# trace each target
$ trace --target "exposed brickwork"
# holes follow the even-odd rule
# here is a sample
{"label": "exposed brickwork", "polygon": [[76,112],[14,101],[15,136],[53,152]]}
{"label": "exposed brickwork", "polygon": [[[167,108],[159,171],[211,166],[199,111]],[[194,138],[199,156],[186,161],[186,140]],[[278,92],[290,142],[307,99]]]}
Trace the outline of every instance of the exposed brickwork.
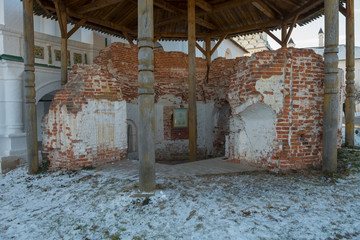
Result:
{"label": "exposed brickwork", "polygon": [[[114,134],[119,127],[121,131],[126,131],[126,110],[121,113],[116,113],[120,109],[125,110],[125,106],[118,81],[111,77],[107,70],[104,66],[92,65],[75,65],[70,75],[69,81],[63,89],[57,93],[50,107],[49,113],[43,120],[43,151],[47,156],[50,161],[50,170],[67,169],[80,169],[84,167],[96,166],[103,163],[117,161],[125,158],[126,152],[126,137],[125,133],[122,139]],[[125,113],[125,116],[120,116]]]}
{"label": "exposed brickwork", "polygon": [[[206,61],[200,58],[196,59],[197,75],[197,100],[200,105],[199,125],[200,129],[199,152],[203,157],[224,155],[225,149],[231,161],[248,161],[252,164],[268,168],[283,170],[316,167],[321,165],[322,139],[323,93],[324,65],[321,56],[315,54],[312,50],[294,49],[284,49],[276,51],[261,52],[251,56],[229,60],[218,58],[212,62],[209,73],[207,73]],[[108,140],[103,144],[96,143],[82,154],[75,156],[72,150],[77,147],[77,141],[84,141],[72,136],[77,127],[61,126],[62,122],[57,119],[64,115],[77,115],[93,100],[105,100],[110,102],[125,101],[132,104],[137,104],[138,80],[138,48],[117,42],[102,50],[91,66],[79,65],[74,68],[66,88],[56,95],[45,123],[45,139],[44,148],[48,155],[52,157],[52,169],[65,168],[75,169],[104,162],[123,159],[126,149],[126,144],[120,148],[107,148]],[[166,52],[155,50],[155,101],[160,110],[162,122],[157,122],[157,130],[162,137],[156,139],[158,156],[165,158],[187,153],[188,129],[173,129],[172,124],[172,109],[187,107],[188,72],[187,55],[179,52]],[[257,148],[257,142],[249,142],[246,151],[235,144],[246,140],[246,132],[255,127],[257,121],[252,121],[252,117],[262,118],[262,113],[269,117],[266,124],[273,124],[273,130],[264,129],[272,143],[265,149]],[[63,141],[67,141],[67,150],[60,150]],[[255,132],[261,134],[261,124]],[[109,130],[104,129],[102,134],[106,136]],[[89,112],[88,118],[95,113]],[[137,119],[129,119],[136,123]],[[50,118],[55,120],[51,123]],[[208,135],[203,132],[212,133]]]}
{"label": "exposed brickwork", "polygon": [[[232,76],[229,88],[229,100],[232,110],[242,105],[249,105],[257,103],[263,103],[271,105],[276,115],[276,123],[275,121],[276,133],[275,144],[271,152],[259,159],[254,164],[264,166],[271,169],[282,169],[280,170],[307,168],[320,166],[322,161],[322,135],[323,113],[323,92],[324,64],[321,56],[315,54],[312,50],[296,49],[284,49],[273,52],[267,51],[259,53],[253,55],[245,61],[239,63],[237,73]],[[257,84],[260,80],[265,81],[269,81],[273,80],[275,75],[279,77],[275,79],[281,84],[277,86],[271,82],[269,83],[268,88],[264,87],[263,92],[259,92]],[[237,159],[235,153],[229,156],[235,161],[239,161],[244,159]]]}

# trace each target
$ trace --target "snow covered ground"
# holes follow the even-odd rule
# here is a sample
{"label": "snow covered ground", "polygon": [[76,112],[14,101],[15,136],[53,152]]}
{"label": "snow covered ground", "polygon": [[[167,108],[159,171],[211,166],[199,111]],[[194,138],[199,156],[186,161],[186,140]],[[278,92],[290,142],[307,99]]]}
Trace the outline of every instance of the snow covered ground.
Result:
{"label": "snow covered ground", "polygon": [[354,159],[360,157],[360,151],[352,150],[344,150],[342,155],[345,160],[351,155],[352,160],[344,163],[342,173],[332,178],[326,178],[319,172],[315,171],[290,174],[257,173],[194,177],[169,178],[161,177],[157,179],[158,189],[150,198],[138,196],[137,179],[128,178],[120,172],[115,174],[103,171],[87,170],[76,172],[61,172],[40,174],[35,176],[28,176],[24,167],[0,176],[0,239],[112,239],[288,239],[360,239],[360,174],[358,163]]}

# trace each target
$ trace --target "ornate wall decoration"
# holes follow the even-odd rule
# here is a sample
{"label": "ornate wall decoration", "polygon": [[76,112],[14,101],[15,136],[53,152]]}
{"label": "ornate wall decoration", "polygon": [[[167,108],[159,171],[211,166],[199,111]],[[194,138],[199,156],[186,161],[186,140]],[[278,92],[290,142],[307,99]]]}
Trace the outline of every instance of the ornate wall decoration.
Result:
{"label": "ornate wall decoration", "polygon": [[39,46],[35,46],[34,49],[34,54],[35,58],[42,59],[44,59],[44,47]]}
{"label": "ornate wall decoration", "polygon": [[61,51],[59,50],[54,50],[55,56],[55,61],[61,61]]}
{"label": "ornate wall decoration", "polygon": [[78,53],[74,53],[73,56],[74,59],[73,60],[74,64],[82,63],[82,54]]}
{"label": "ornate wall decoration", "polygon": [[52,64],[52,55],[51,46],[47,46],[48,50],[48,64]]}

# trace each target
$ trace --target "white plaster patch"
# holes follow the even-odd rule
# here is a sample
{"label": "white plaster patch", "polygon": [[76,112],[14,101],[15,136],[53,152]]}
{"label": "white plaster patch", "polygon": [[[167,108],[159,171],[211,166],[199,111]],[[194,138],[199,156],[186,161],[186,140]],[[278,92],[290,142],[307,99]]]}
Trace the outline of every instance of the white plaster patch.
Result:
{"label": "white plaster patch", "polygon": [[57,128],[58,134],[54,135],[50,135],[44,134],[44,144],[52,143],[52,148],[56,148],[65,153],[68,149],[72,149],[75,156],[86,155],[88,150],[90,150],[94,153],[96,153],[98,149],[127,149],[127,135],[126,112],[126,101],[121,101],[117,102],[104,99],[88,99],[88,104],[82,106],[82,110],[76,114],[68,113],[66,106],[62,105],[60,111],[56,111],[50,110],[45,123],[51,133],[54,124],[57,123]]}
{"label": "white plaster patch", "polygon": [[257,81],[255,86],[256,90],[260,92],[263,95],[264,99],[264,103],[272,107],[276,113],[279,113],[283,108],[284,102],[284,98],[283,94],[281,90],[283,89],[283,76],[279,75],[275,75],[267,79],[262,79]]}
{"label": "white plaster patch", "polygon": [[230,123],[230,133],[226,140],[226,155],[231,159],[235,159],[244,160],[255,163],[262,159],[270,156],[269,154],[273,151],[276,145],[276,129],[275,125],[276,121],[276,115],[270,107],[264,104],[256,104],[249,107],[239,115],[232,117]]}

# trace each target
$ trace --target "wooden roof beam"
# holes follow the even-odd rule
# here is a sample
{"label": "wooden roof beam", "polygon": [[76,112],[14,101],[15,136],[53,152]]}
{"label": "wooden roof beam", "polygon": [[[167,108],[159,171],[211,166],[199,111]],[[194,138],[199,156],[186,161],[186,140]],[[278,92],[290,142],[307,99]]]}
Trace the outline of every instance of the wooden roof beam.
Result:
{"label": "wooden roof beam", "polygon": [[273,19],[277,16],[276,15],[273,10],[266,5],[263,1],[259,0],[252,2],[253,7],[254,6],[263,13],[271,19]]}
{"label": "wooden roof beam", "polygon": [[196,0],[195,4],[197,4],[195,5],[207,12],[212,12],[213,10],[213,9],[212,5],[207,2],[204,0]]}
{"label": "wooden roof beam", "polygon": [[206,52],[196,41],[196,44],[195,42],[196,46],[201,53],[206,56]]}
{"label": "wooden roof beam", "polygon": [[[209,12],[205,10],[206,11],[197,11],[196,16],[196,20],[197,24],[201,25],[209,29],[214,30],[219,29],[213,24],[208,22],[200,17],[205,16],[209,14],[219,12],[226,9],[240,6],[253,1],[254,0],[241,0],[243,1],[236,0],[232,0],[224,3],[218,4],[216,4],[211,7],[213,11]],[[165,25],[184,20],[188,19],[187,18],[186,16],[172,16],[172,17],[165,19],[162,21],[155,23],[155,26],[161,26]],[[159,8],[162,4],[163,6],[163,1],[158,0],[154,2],[154,5],[160,5],[158,6]],[[174,7],[173,9],[172,7],[171,11],[175,11]],[[184,13],[178,13],[182,15]],[[178,11],[179,10],[176,6],[175,9],[176,7]]]}
{"label": "wooden roof beam", "polygon": [[279,17],[280,15],[280,18],[283,18],[284,16],[284,14],[277,8],[272,4],[267,1],[269,0],[262,0],[262,2],[263,2],[272,9],[272,10],[276,12]]}
{"label": "wooden roof beam", "polygon": [[308,1],[303,7],[301,7],[296,11],[292,12],[285,16],[284,20],[287,22],[287,21],[291,20],[294,16],[298,14],[301,15],[301,14],[310,10],[316,6],[317,5],[324,2],[324,0],[310,0],[312,1]]}
{"label": "wooden roof beam", "polygon": [[109,6],[125,1],[123,0],[99,0],[92,2],[81,7],[78,12],[82,14],[93,11]]}
{"label": "wooden roof beam", "polygon": [[[176,21],[173,16],[171,18],[161,22],[156,23],[155,26],[159,26],[164,25],[181,20],[186,20],[187,18],[187,11],[179,8],[178,7],[168,3],[164,1],[156,0],[154,1],[154,5],[164,10],[166,10],[170,12],[181,16],[178,17]],[[196,17],[196,24],[200,25],[209,29],[214,30],[218,29],[217,26],[199,17]]]}
{"label": "wooden roof beam", "polygon": [[[226,32],[229,35],[237,33],[245,33],[252,30],[270,27],[283,24],[281,19],[275,19],[271,21],[270,21],[265,24],[263,23],[259,24],[255,24],[239,27],[228,30]],[[224,31],[219,31],[211,33],[211,37],[215,37],[216,38],[220,36],[224,33]]]}
{"label": "wooden roof beam", "polygon": [[44,10],[46,14],[51,15],[50,13],[45,7],[40,0],[36,0],[37,4]]}
{"label": "wooden roof beam", "polygon": [[282,45],[282,41],[269,31],[267,28],[263,27],[262,30],[266,33],[274,40],[280,45]]}
{"label": "wooden roof beam", "polygon": [[61,37],[64,38],[66,38],[67,34],[67,23],[66,10],[64,5],[61,1],[57,0],[53,0],[58,21],[61,33]]}
{"label": "wooden roof beam", "polygon": [[297,21],[300,14],[298,14],[300,13],[296,14],[293,20],[292,24],[289,29],[286,36],[285,41],[286,45],[287,44],[289,40],[294,27],[296,26]]}
{"label": "wooden roof beam", "polygon": [[226,9],[240,6],[248,3],[254,1],[252,0],[241,0],[243,1],[235,0],[230,0],[232,1],[227,1],[224,3],[217,4],[213,5],[213,12],[216,12],[221,11]]}
{"label": "wooden roof beam", "polygon": [[347,17],[347,9],[343,6],[341,2],[339,2],[339,10],[342,14],[343,16]]}
{"label": "wooden roof beam", "polygon": [[210,55],[212,55],[220,45],[227,36],[229,34],[226,33],[222,35],[221,39],[219,39],[219,40],[213,48],[214,49],[211,49]]}
{"label": "wooden roof beam", "polygon": [[83,14],[77,13],[79,12],[72,11],[69,9],[67,9],[67,12],[69,16],[74,17],[80,19],[87,19],[88,22],[97,24],[102,26],[107,27],[123,32],[131,33],[136,35],[138,33],[135,31],[131,30],[124,26],[117,24],[113,23],[113,22],[96,18],[92,17],[89,17]]}
{"label": "wooden roof beam", "polygon": [[70,38],[87,20],[85,19],[81,19],[67,34],[67,38]]}

